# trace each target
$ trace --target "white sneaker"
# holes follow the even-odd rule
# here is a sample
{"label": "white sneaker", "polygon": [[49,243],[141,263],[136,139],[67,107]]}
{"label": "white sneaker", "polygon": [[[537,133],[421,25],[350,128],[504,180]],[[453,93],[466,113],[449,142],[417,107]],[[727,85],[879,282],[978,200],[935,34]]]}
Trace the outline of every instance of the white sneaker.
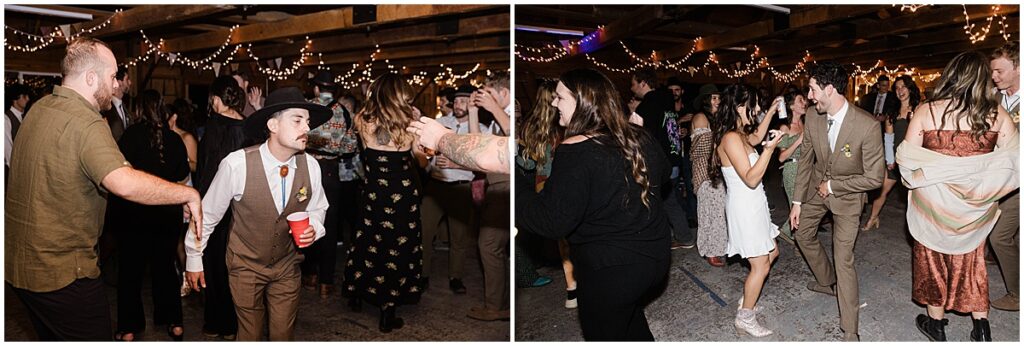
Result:
{"label": "white sneaker", "polygon": [[566,309],[573,309],[578,307],[577,297],[576,294],[576,290],[567,290],[567,299],[565,305]]}

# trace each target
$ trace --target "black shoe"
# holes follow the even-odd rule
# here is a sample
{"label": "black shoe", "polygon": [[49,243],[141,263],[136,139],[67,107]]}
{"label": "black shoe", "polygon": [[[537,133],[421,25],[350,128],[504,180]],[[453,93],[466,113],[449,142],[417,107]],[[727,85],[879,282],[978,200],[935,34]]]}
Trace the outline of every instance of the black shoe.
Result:
{"label": "black shoe", "polygon": [[395,329],[401,329],[404,325],[404,321],[400,318],[395,318],[395,307],[386,307],[381,309],[380,316],[379,326],[379,330],[384,333],[388,333]]}
{"label": "black shoe", "polygon": [[354,312],[361,312],[361,302],[359,298],[357,297],[350,297],[348,301],[348,307]]}
{"label": "black shoe", "polygon": [[689,228],[694,229],[698,228],[698,224],[696,220],[690,219],[689,218],[688,223]]}
{"label": "black shoe", "polygon": [[981,341],[992,342],[989,321],[983,317],[982,319],[972,319],[973,323],[973,329],[970,334],[970,339],[973,341]]}
{"label": "black shoe", "polygon": [[466,288],[463,284],[460,278],[451,278],[449,281],[449,286],[453,293],[458,294],[465,294],[466,292]]}
{"label": "black shoe", "polygon": [[[926,335],[927,338],[931,341],[946,341],[946,336],[944,330],[944,326],[948,324],[948,319],[936,320],[925,314],[919,314],[916,319],[916,324],[919,330]],[[986,329],[987,327],[987,320],[986,322]],[[973,331],[972,336],[973,338]]]}

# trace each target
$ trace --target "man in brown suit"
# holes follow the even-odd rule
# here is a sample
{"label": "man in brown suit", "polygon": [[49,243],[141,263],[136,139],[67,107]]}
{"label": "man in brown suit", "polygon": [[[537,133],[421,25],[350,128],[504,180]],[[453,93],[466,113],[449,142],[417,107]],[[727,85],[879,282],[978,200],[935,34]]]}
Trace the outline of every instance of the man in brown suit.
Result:
{"label": "man in brown suit", "polygon": [[[859,306],[858,281],[854,264],[854,250],[862,207],[867,201],[866,192],[879,188],[882,184],[884,173],[884,157],[880,125],[870,114],[848,102],[844,96],[848,74],[842,66],[833,62],[824,62],[817,65],[810,75],[808,99],[815,103],[814,112],[809,109],[807,113],[801,159],[798,167],[797,184],[790,216],[790,223],[798,228],[796,241],[816,280],[808,285],[809,290],[835,296],[838,290],[841,325],[845,341],[858,341],[858,310]],[[821,220],[828,211],[832,212],[834,221],[833,244],[835,263],[834,268],[816,235]]]}
{"label": "man in brown suit", "polygon": [[243,126],[249,138],[270,138],[265,143],[235,151],[224,158],[203,200],[205,222],[200,236],[193,228],[185,239],[187,280],[194,289],[206,288],[201,256],[205,243],[230,205],[233,216],[226,254],[230,289],[238,318],[238,340],[259,341],[263,334],[263,327],[269,318],[269,335],[271,341],[292,341],[297,312],[300,283],[300,264],[304,258],[296,247],[286,217],[295,212],[308,212],[310,225],[301,233],[298,247],[307,247],[326,233],[323,223],[329,204],[324,193],[319,165],[313,157],[304,153],[309,129],[321,126],[333,113],[324,106],[307,102],[296,87],[278,89],[267,97],[268,105],[247,118]]}

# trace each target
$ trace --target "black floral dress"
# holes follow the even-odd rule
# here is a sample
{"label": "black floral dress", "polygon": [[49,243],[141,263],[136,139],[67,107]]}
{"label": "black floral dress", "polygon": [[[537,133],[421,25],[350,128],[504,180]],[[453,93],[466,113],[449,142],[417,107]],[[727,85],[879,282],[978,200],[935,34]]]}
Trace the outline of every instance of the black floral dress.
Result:
{"label": "black floral dress", "polygon": [[360,298],[371,304],[383,307],[418,303],[422,290],[421,279],[422,265],[420,195],[421,187],[411,151],[395,152],[365,148],[363,154],[366,171],[361,202],[361,221],[357,226],[355,236],[349,249],[345,277],[345,292],[347,296]]}

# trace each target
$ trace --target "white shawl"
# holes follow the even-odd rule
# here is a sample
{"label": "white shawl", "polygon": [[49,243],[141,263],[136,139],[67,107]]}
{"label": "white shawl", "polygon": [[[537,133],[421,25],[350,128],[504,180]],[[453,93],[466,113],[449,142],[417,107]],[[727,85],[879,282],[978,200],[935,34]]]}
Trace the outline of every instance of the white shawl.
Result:
{"label": "white shawl", "polygon": [[911,190],[908,197],[907,220],[910,233],[919,242],[930,249],[941,253],[956,255],[974,251],[990,233],[999,217],[998,200],[1019,187],[1019,138],[1015,133],[1008,144],[988,154],[965,157],[947,156],[904,141],[898,148],[896,158],[905,185]]}

